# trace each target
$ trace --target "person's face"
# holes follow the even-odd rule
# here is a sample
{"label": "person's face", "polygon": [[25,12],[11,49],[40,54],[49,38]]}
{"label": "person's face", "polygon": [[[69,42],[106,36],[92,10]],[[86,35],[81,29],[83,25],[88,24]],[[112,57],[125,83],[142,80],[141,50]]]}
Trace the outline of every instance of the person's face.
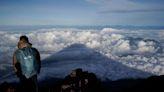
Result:
{"label": "person's face", "polygon": [[21,48],[25,47],[25,43],[21,40],[18,42],[18,48]]}

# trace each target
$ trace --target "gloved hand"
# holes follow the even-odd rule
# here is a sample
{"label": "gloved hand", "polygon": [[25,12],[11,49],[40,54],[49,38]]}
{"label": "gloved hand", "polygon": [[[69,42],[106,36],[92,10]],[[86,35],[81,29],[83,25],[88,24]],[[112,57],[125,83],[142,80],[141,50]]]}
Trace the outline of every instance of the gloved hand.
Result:
{"label": "gloved hand", "polygon": [[16,73],[17,77],[21,77],[22,76],[22,72],[21,68],[20,63],[16,63],[15,66],[17,70]]}

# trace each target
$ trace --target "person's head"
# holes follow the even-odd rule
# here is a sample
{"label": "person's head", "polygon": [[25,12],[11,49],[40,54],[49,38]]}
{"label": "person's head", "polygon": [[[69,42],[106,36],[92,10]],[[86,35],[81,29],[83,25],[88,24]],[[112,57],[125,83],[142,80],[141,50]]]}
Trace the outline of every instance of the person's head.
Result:
{"label": "person's head", "polygon": [[22,48],[27,47],[27,45],[29,42],[28,37],[24,35],[22,36],[20,36],[20,38],[17,46],[19,47],[17,48]]}
{"label": "person's head", "polygon": [[28,43],[29,43],[28,37],[24,35],[20,36],[20,41],[24,41]]}
{"label": "person's head", "polygon": [[78,68],[74,71],[76,71],[76,76],[80,77],[81,76],[83,71],[82,70],[81,68]]}
{"label": "person's head", "polygon": [[74,70],[73,69],[70,75],[72,77],[76,77],[76,71]]}
{"label": "person's head", "polygon": [[27,46],[32,46],[32,45],[29,41],[27,36],[24,35],[20,36],[20,38],[18,44],[18,48],[21,48]]}
{"label": "person's head", "polygon": [[80,77],[82,73],[82,69],[80,68],[78,68],[74,70],[73,69],[70,75],[72,77]]}

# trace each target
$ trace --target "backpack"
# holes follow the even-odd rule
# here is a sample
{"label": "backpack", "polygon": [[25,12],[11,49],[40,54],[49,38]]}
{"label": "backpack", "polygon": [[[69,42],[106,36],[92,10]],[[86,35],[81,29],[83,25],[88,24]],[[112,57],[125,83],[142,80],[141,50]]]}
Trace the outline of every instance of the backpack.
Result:
{"label": "backpack", "polygon": [[37,71],[39,67],[38,61],[36,55],[37,57],[37,53],[35,49],[31,47],[27,47],[27,48],[18,49],[16,52],[16,58],[18,63],[19,61],[21,68],[22,74],[27,78],[33,77],[32,76],[37,74]]}

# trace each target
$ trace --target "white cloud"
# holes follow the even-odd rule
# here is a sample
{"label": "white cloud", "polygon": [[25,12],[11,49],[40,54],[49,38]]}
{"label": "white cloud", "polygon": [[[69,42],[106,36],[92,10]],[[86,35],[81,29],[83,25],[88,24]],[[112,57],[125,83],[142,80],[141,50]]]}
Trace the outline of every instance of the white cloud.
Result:
{"label": "white cloud", "polygon": [[125,53],[123,52],[128,52],[132,49],[131,48],[128,40],[119,40],[115,46],[115,51],[118,53],[123,53],[121,52]]}
{"label": "white cloud", "polygon": [[110,28],[103,28],[101,32],[101,34],[108,34],[112,33],[110,34],[115,33],[119,33],[125,31],[123,30],[116,29]]}
{"label": "white cloud", "polygon": [[156,52],[155,44],[152,42],[139,41],[138,43],[138,47],[137,52],[139,53],[143,53],[147,52],[154,53]]}
{"label": "white cloud", "polygon": [[130,50],[130,48],[129,41],[125,41],[121,43],[119,47],[120,48],[126,50]]}
{"label": "white cloud", "polygon": [[87,46],[91,48],[95,48],[100,46],[100,43],[97,41],[93,40],[93,41],[86,43]]}

